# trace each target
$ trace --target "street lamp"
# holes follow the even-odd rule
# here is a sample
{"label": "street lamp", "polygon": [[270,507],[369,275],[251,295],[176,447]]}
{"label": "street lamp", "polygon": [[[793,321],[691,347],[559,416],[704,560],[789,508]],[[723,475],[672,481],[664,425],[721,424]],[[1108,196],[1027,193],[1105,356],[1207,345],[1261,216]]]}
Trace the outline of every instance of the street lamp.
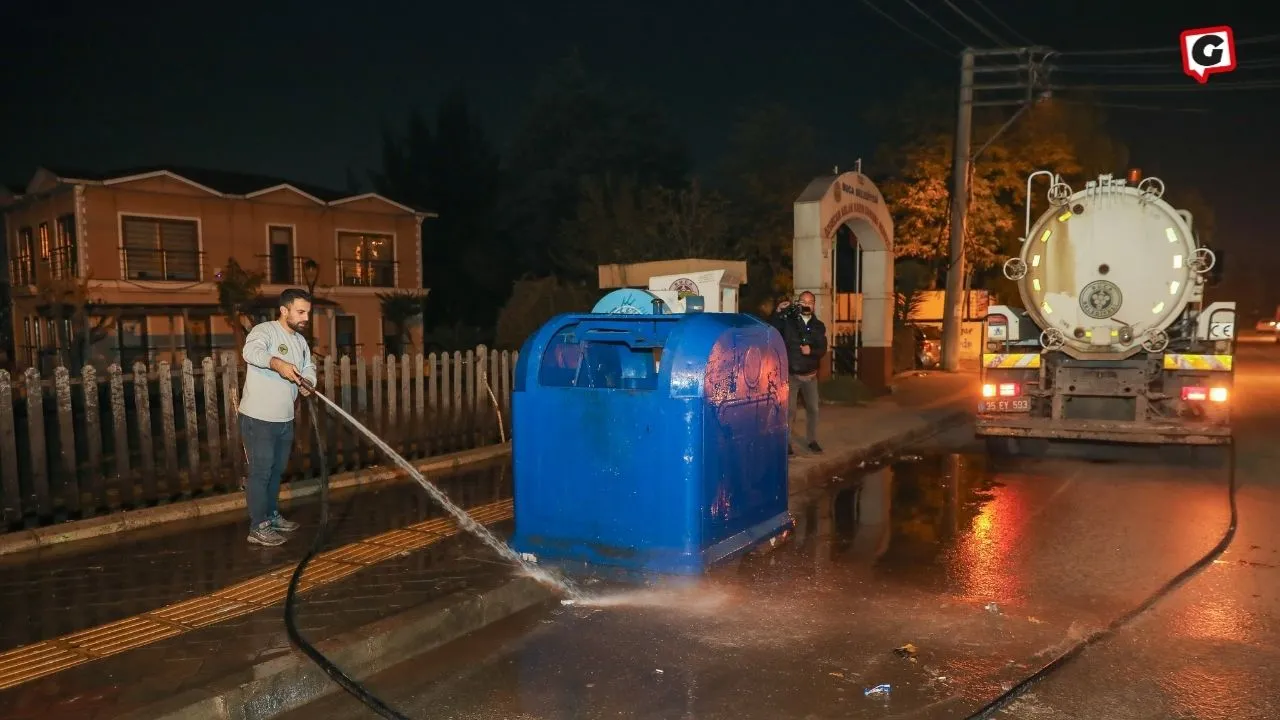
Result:
{"label": "street lamp", "polygon": [[[312,300],[314,306],[314,289],[318,279],[318,273],[319,267],[317,262],[311,258],[306,258],[302,266],[304,280],[306,281],[308,295]],[[305,335],[309,347],[312,343],[313,338],[312,331],[312,324],[309,322]],[[313,308],[313,317],[314,315],[314,307]]]}

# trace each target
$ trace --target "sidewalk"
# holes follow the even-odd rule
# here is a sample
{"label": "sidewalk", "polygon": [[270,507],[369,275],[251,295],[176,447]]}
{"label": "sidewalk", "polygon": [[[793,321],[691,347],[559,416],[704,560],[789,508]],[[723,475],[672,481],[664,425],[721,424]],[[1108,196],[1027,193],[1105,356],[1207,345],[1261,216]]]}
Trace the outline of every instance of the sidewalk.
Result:
{"label": "sidewalk", "polygon": [[[162,699],[205,692],[229,675],[256,672],[257,665],[273,658],[301,657],[289,647],[282,619],[282,602],[289,575],[314,534],[318,507],[304,499],[286,510],[304,525],[290,542],[277,549],[247,545],[243,518],[234,515],[168,523],[151,530],[71,544],[58,552],[0,557],[0,614],[27,622],[6,622],[0,630],[0,718],[108,718],[136,712]],[[511,570],[470,537],[453,537],[455,529],[414,483],[397,482],[335,493],[332,509],[336,530],[323,560],[314,562],[303,581],[313,588],[299,597],[301,631],[313,642],[336,638],[466,589],[473,594],[501,586],[511,578]],[[936,432],[940,424],[959,420],[972,406],[974,375],[910,374],[898,379],[893,395],[859,406],[822,406],[819,439],[826,452],[815,457],[797,441],[791,468],[792,500],[812,483],[825,482],[861,459]],[[511,472],[503,460],[432,478],[459,504],[502,535],[511,530]],[[797,429],[803,432],[804,417],[797,417]]]}
{"label": "sidewalk", "polygon": [[891,394],[860,406],[822,405],[819,415],[818,441],[824,452],[820,454],[811,453],[804,445],[805,420],[803,408],[799,410],[792,426],[792,443],[797,454],[791,459],[789,489],[794,510],[796,498],[805,493],[816,483],[826,483],[835,475],[901,446],[934,434],[940,428],[971,415],[976,405],[978,379],[976,373],[911,372],[901,375],[893,381]]}

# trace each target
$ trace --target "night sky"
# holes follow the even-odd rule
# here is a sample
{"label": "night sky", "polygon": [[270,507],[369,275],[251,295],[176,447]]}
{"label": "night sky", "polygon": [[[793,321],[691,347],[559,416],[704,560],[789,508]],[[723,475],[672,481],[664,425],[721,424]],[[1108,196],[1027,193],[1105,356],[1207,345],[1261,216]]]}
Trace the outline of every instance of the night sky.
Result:
{"label": "night sky", "polygon": [[[959,62],[883,19],[862,0],[800,4],[762,1],[522,3],[495,0],[454,4],[279,2],[202,4],[122,2],[0,3],[5,95],[0,180],[23,185],[40,164],[103,169],[165,163],[205,166],[283,176],[342,188],[348,166],[362,177],[377,164],[381,123],[401,124],[413,106],[429,112],[449,88],[463,85],[499,147],[511,131],[537,74],[574,50],[592,75],[622,89],[646,93],[686,136],[702,169],[717,161],[728,129],[739,112],[772,100],[792,107],[817,130],[827,161],[814,175],[874,154],[876,140],[861,127],[866,106],[890,97],[914,78],[954,83]],[[1280,265],[1268,213],[1276,202],[1275,168],[1280,167],[1280,40],[1239,46],[1239,62],[1263,64],[1199,84],[1182,74],[1177,35],[1184,28],[1230,24],[1238,40],[1280,33],[1263,2],[1133,3],[1102,1],[953,0],[953,4],[1005,42],[1020,44],[1018,34],[1060,51],[1168,47],[1167,53],[1063,57],[1060,66],[1145,65],[1141,75],[1099,71],[1058,72],[1057,81],[1069,85],[1177,85],[1175,92],[1105,91],[1108,102],[1163,110],[1111,108],[1118,132],[1132,149],[1132,163],[1166,179],[1171,196],[1186,183],[1196,185],[1216,208],[1219,244],[1229,248],[1228,276],[1260,288]],[[997,44],[940,0],[913,0],[943,31],[902,0],[869,0],[950,54],[962,47],[950,32],[979,48]],[[1250,80],[1265,85],[1225,91]]]}

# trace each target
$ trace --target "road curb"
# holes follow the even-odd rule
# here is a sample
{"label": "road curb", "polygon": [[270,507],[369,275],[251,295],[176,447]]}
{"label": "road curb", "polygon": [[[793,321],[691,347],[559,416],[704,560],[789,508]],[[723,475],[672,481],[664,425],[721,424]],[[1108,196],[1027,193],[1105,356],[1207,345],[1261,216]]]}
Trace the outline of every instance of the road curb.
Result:
{"label": "road curb", "polygon": [[940,416],[930,419],[923,419],[919,425],[867,446],[850,451],[835,454],[806,469],[797,477],[792,477],[788,495],[795,497],[803,494],[817,483],[825,483],[830,477],[847,472],[851,466],[861,463],[869,464],[883,459],[904,447],[929,438],[971,419],[973,414],[969,409],[956,407],[948,408],[944,406],[923,410],[923,412],[942,412]]}
{"label": "road curb", "polygon": [[[361,680],[519,612],[552,599],[556,593],[528,577],[518,577],[486,590],[463,590],[432,603],[379,620],[316,643],[316,648],[349,676]],[[295,649],[288,655],[263,661],[213,682],[121,716],[118,720],[256,720],[269,718],[307,704],[341,689],[316,665]]]}
{"label": "road curb", "polygon": [[[173,522],[207,517],[242,510],[246,507],[245,492],[238,491],[226,494],[177,502],[160,506],[120,512],[45,527],[0,534],[0,556],[10,555]],[[448,471],[510,455],[511,444],[507,442],[430,458],[415,466],[423,473]],[[383,466],[343,473],[330,478],[330,490],[336,490],[372,485],[403,477],[403,471]],[[280,501],[303,498],[318,494],[319,479],[307,479],[281,487]]]}

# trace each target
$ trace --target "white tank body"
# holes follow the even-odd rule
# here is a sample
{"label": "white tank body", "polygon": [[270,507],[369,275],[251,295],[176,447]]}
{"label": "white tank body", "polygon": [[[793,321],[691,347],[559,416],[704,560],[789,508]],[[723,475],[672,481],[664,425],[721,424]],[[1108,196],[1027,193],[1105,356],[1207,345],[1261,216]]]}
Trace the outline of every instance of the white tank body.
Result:
{"label": "white tank body", "polygon": [[1044,332],[1041,339],[1049,347],[1060,346],[1075,356],[1131,354],[1142,349],[1145,340],[1148,350],[1160,350],[1167,341],[1166,329],[1179,318],[1188,302],[1195,296],[1200,278],[1192,268],[1198,246],[1186,217],[1163,200],[1146,185],[1140,189],[1101,177],[1098,185],[1071,194],[1062,205],[1056,205],[1039,218],[1024,241],[1015,275],[1025,309]]}

